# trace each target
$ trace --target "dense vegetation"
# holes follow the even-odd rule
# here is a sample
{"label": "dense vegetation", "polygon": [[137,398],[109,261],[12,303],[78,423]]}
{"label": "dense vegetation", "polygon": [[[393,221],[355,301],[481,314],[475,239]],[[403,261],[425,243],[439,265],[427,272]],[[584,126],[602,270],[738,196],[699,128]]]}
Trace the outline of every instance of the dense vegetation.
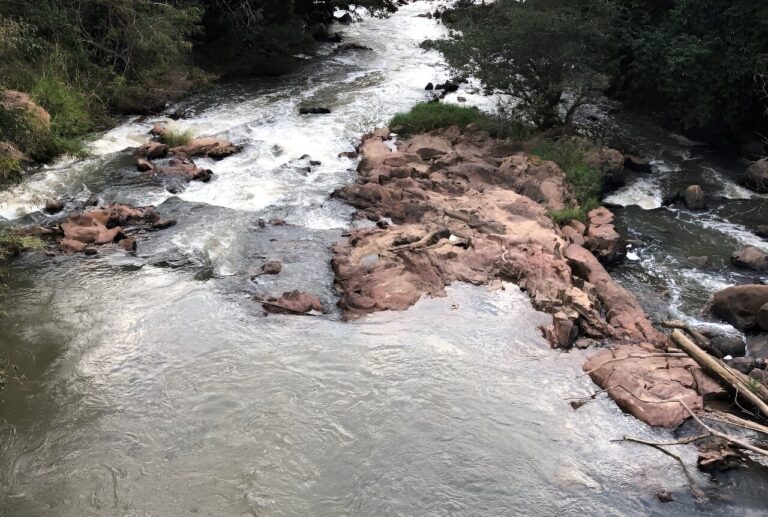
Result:
{"label": "dense vegetation", "polygon": [[444,52],[450,64],[462,75],[470,74],[479,78],[487,90],[508,93],[517,100],[520,115],[541,128],[570,123],[576,107],[605,91],[625,101],[632,108],[658,113],[668,125],[709,140],[752,138],[766,127],[765,113],[768,97],[768,3],[751,0],[526,0],[500,0],[484,5],[468,0],[460,0],[457,9],[443,18],[456,30],[450,38],[433,44]]}
{"label": "dense vegetation", "polygon": [[[329,39],[328,28],[335,9],[349,7],[349,3],[338,0],[8,0],[0,3],[0,89],[12,89],[26,92],[52,116],[50,133],[40,134],[25,128],[26,121],[6,112],[0,122],[0,141],[22,137],[25,152],[28,143],[35,144],[32,158],[41,159],[63,152],[76,152],[75,138],[105,123],[113,112],[143,113],[153,111],[208,79],[227,74],[260,74],[284,71],[290,65],[293,54],[312,51],[318,40]],[[393,0],[367,0],[354,2],[382,13],[393,8]],[[16,168],[16,163],[6,163],[4,169],[9,176]]]}

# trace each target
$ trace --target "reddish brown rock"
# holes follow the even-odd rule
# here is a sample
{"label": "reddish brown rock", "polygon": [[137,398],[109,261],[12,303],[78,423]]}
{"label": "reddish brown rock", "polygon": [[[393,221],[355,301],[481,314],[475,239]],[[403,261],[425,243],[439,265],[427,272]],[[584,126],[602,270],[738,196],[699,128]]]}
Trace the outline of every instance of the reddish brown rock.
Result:
{"label": "reddish brown rock", "polygon": [[152,160],[164,158],[168,155],[169,149],[167,145],[159,142],[148,142],[138,148],[135,154],[137,158],[141,159]]}
{"label": "reddish brown rock", "polygon": [[656,348],[649,344],[621,346],[604,350],[591,357],[584,363],[583,368],[597,385],[606,390],[621,408],[651,426],[672,427],[678,426],[689,416],[683,405],[676,400],[681,399],[694,411],[702,409],[704,398],[723,396],[724,390],[706,375],[695,361],[687,357],[675,357],[665,356]]}
{"label": "reddish brown rock", "polygon": [[732,254],[731,261],[735,266],[756,271],[764,271],[768,270],[768,254],[752,246],[749,246],[737,251]]}
{"label": "reddish brown rock", "polygon": [[122,225],[131,224],[151,224],[157,221],[158,217],[153,208],[136,208],[124,205],[109,205],[102,208],[88,210],[71,215],[60,227],[64,237],[60,243],[63,251],[70,253],[84,250],[86,244],[101,245],[119,241],[123,249],[134,248],[131,244],[133,237],[125,238],[122,232]]}
{"label": "reddish brown rock", "polygon": [[605,207],[600,207],[589,212],[588,215],[589,224],[585,239],[587,248],[597,257],[599,261],[605,265],[611,265],[623,259],[625,254],[625,250],[620,236],[613,225],[614,217],[613,213]]}
{"label": "reddish brown rock", "polygon": [[314,295],[296,290],[284,293],[278,298],[270,297],[262,302],[268,302],[263,304],[264,310],[271,313],[294,314],[306,314],[313,311],[320,312],[324,311],[321,301]]}
{"label": "reddish brown rock", "polygon": [[161,138],[165,136],[167,132],[167,127],[165,124],[161,123],[157,123],[150,129],[149,133],[154,136]]}
{"label": "reddish brown rock", "polygon": [[62,251],[68,254],[77,253],[82,251],[86,248],[87,244],[80,241],[64,237],[66,238],[61,239],[60,244]]}
{"label": "reddish brown rock", "polygon": [[61,212],[65,206],[65,202],[61,200],[55,200],[49,199],[45,201],[44,211],[50,214],[55,214]]}
{"label": "reddish brown rock", "polygon": [[147,160],[142,158],[138,158],[136,161],[136,166],[139,172],[147,172],[152,171],[154,167],[152,163],[151,162]]}
{"label": "reddish brown rock", "polygon": [[[633,297],[617,286],[590,253],[583,250],[592,259],[585,267],[587,277],[601,271],[601,282],[596,286],[575,277],[564,254],[567,245],[545,212],[548,206],[561,206],[573,202],[562,173],[553,162],[532,161],[522,151],[500,159],[501,147],[483,132],[460,132],[456,127],[399,143],[394,151],[387,145],[388,131],[366,135],[361,147],[363,155],[357,181],[334,194],[365,212],[370,219],[392,218],[396,226],[351,230],[349,239],[334,246],[333,266],[343,314],[350,318],[381,310],[405,310],[425,295],[442,296],[446,286],[456,281],[481,284],[498,277],[514,281],[527,292],[537,308],[559,315],[545,331],[556,346],[569,346],[579,334],[593,338],[624,337],[664,341],[653,329]],[[441,157],[426,165],[418,149],[438,149]],[[522,193],[535,193],[541,204]],[[573,234],[586,231],[574,223]],[[601,311],[608,311],[609,321],[602,318]]]}
{"label": "reddish brown rock", "polygon": [[119,241],[119,244],[122,249],[128,252],[135,252],[137,247],[136,238],[133,236],[127,237]]}
{"label": "reddish brown rock", "polygon": [[167,165],[157,166],[153,168],[153,173],[157,175],[176,176],[188,181],[198,181],[207,182],[211,180],[213,173],[210,169],[206,169],[199,167],[189,158],[183,154],[179,154],[168,161]]}
{"label": "reddish brown rock", "polygon": [[172,154],[182,154],[190,157],[199,156],[207,156],[213,159],[222,159],[240,151],[240,148],[227,140],[210,137],[202,137],[193,139],[185,145],[171,149]]}

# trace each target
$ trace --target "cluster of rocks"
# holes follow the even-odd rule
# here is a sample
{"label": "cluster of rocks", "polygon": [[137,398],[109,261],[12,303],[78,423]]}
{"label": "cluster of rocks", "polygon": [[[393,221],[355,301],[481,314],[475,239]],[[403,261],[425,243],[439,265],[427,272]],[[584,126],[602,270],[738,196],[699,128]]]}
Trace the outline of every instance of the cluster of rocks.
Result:
{"label": "cluster of rocks", "polygon": [[[211,180],[213,173],[210,169],[199,167],[193,162],[192,157],[204,156],[216,160],[220,160],[240,151],[240,147],[233,144],[228,140],[211,137],[202,137],[194,138],[183,145],[171,148],[164,141],[168,131],[167,125],[157,124],[149,131],[154,139],[138,148],[135,154],[137,170],[155,177],[179,179],[183,183],[194,181],[207,182]],[[175,183],[167,183],[166,186],[170,192],[177,192],[179,188]]]}
{"label": "cluster of rocks", "polygon": [[[586,224],[576,221],[558,228],[546,213],[576,204],[564,174],[554,163],[540,160],[471,126],[464,130],[454,127],[415,136],[392,147],[387,127],[362,137],[358,180],[334,193],[358,209],[356,216],[377,224],[349,231],[347,240],[334,245],[332,262],[342,313],[349,319],[377,311],[407,309],[424,295],[442,296],[447,285],[457,281],[481,285],[499,277],[516,283],[529,295],[535,308],[552,314],[552,323],[541,330],[554,347],[585,346],[597,339],[614,345],[589,360],[584,369],[625,409],[651,425],[677,425],[684,419],[684,407],[671,399],[680,396],[692,407],[702,408],[703,398],[721,390],[692,360],[677,357],[655,359],[667,346],[667,336],[655,330],[636,299],[612,279],[604,266],[620,259],[624,246],[613,225],[613,215],[606,207],[590,211]],[[610,149],[592,149],[587,158],[605,172],[623,166],[624,156]],[[615,382],[630,391],[613,390]],[[660,401],[669,403],[653,404],[642,401]]]}
{"label": "cluster of rocks", "polygon": [[[28,227],[17,231],[22,234],[38,236],[50,240],[55,240],[60,251],[69,254],[80,253],[91,255],[97,254],[102,247],[108,247],[113,250],[119,249],[129,252],[135,252],[137,236],[148,231],[162,230],[176,224],[175,219],[162,219],[153,207],[136,207],[120,204],[113,204],[97,207],[97,200],[89,201],[63,219],[48,227]],[[62,201],[48,201],[44,210],[49,213],[58,213],[65,207]]]}

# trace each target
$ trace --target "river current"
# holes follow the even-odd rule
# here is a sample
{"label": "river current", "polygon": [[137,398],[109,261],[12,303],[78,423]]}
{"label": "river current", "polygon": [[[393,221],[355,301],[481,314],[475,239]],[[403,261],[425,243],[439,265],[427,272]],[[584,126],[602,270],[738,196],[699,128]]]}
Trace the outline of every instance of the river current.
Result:
{"label": "river current", "polygon": [[[356,162],[337,155],[352,148],[361,135],[425,98],[424,84],[448,78],[440,55],[419,49],[420,41],[445,34],[442,25],[417,15],[433,10],[440,1],[409,4],[386,20],[367,19],[344,30],[346,41],[367,45],[373,50],[336,53],[331,45],[290,76],[225,84],[173,107],[187,115],[176,124],[202,135],[222,135],[245,147],[241,154],[210,164],[215,178],[174,195],[134,171],[131,148],[145,141],[153,120],[129,120],[94,141],[92,158],[49,165],[0,198],[0,217],[21,222],[44,222],[40,201],[47,197],[84,200],[95,193],[104,201],[156,206],[179,224],[140,240],[137,256],[51,257],[33,253],[9,265],[10,288],[0,326],[0,350],[13,375],[0,395],[0,515],[4,516],[481,515],[758,515],[763,513],[766,476],[757,468],[712,480],[692,469],[699,484],[721,497],[704,506],[691,499],[679,465],[650,447],[611,442],[625,435],[658,440],[671,438],[670,432],[650,429],[601,396],[575,412],[567,399],[588,395],[597,389],[580,370],[585,353],[552,351],[536,327],[547,318],[533,310],[526,295],[510,283],[502,289],[454,285],[443,299],[424,299],[407,312],[378,314],[353,322],[342,322],[335,307],[329,248],[350,224],[352,209],[328,196],[336,188],[354,179]],[[649,275],[659,284],[678,286],[671,306],[681,314],[691,314],[705,292],[732,281],[732,272],[721,263],[694,281],[700,294],[684,295],[688,274],[674,262],[709,241],[751,239],[726,207],[704,216],[654,209],[659,194],[651,184],[660,179],[638,178],[612,198],[627,233],[644,235],[650,244],[617,273],[625,284],[640,290]],[[331,312],[319,317],[264,316],[251,296],[293,289],[317,293]],[[691,224],[694,243],[677,252],[663,238],[682,224]],[[757,202],[714,166],[710,178],[747,204]],[[285,269],[277,277],[250,278],[265,260],[282,260]],[[680,148],[663,135],[670,170],[695,157],[674,155]],[[330,116],[299,116],[299,105],[331,107]],[[662,489],[673,491],[676,502],[662,504],[655,495]],[[681,446],[677,452],[694,465],[695,451]],[[284,227],[259,224],[276,217],[286,220]],[[458,92],[477,105],[488,101],[465,92]]]}

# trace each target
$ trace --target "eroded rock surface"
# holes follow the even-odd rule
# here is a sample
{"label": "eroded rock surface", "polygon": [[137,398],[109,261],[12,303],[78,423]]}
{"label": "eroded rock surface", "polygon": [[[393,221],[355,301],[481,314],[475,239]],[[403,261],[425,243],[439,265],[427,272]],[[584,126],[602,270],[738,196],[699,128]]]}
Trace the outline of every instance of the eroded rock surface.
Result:
{"label": "eroded rock surface", "polygon": [[597,385],[606,390],[621,408],[651,426],[676,427],[689,417],[685,407],[676,399],[681,399],[694,411],[702,409],[704,398],[723,396],[724,390],[704,372],[696,362],[687,357],[680,357],[675,354],[665,354],[649,344],[621,346],[604,350],[589,358],[583,367]]}
{"label": "eroded rock surface", "polygon": [[[511,280],[527,291],[536,307],[557,316],[545,333],[555,346],[570,346],[577,336],[662,342],[666,339],[655,331],[632,296],[615,283],[593,255],[574,242],[587,231],[575,222],[566,233],[572,233],[570,243],[547,216],[547,210],[575,203],[562,171],[554,163],[532,158],[522,152],[510,152],[508,144],[499,143],[481,131],[460,131],[455,127],[397,142],[396,150],[391,150],[387,129],[378,130],[362,139],[358,182],[339,190],[335,194],[360,210],[359,215],[374,220],[389,218],[396,224],[352,230],[347,241],[336,244],[332,263],[341,297],[340,305],[347,318],[383,310],[406,310],[423,295],[442,296],[446,286],[456,281],[483,284],[496,277]],[[609,210],[596,211],[591,226],[613,228]],[[572,258],[566,257],[566,249],[574,248]],[[570,262],[580,266],[575,271]]]}

